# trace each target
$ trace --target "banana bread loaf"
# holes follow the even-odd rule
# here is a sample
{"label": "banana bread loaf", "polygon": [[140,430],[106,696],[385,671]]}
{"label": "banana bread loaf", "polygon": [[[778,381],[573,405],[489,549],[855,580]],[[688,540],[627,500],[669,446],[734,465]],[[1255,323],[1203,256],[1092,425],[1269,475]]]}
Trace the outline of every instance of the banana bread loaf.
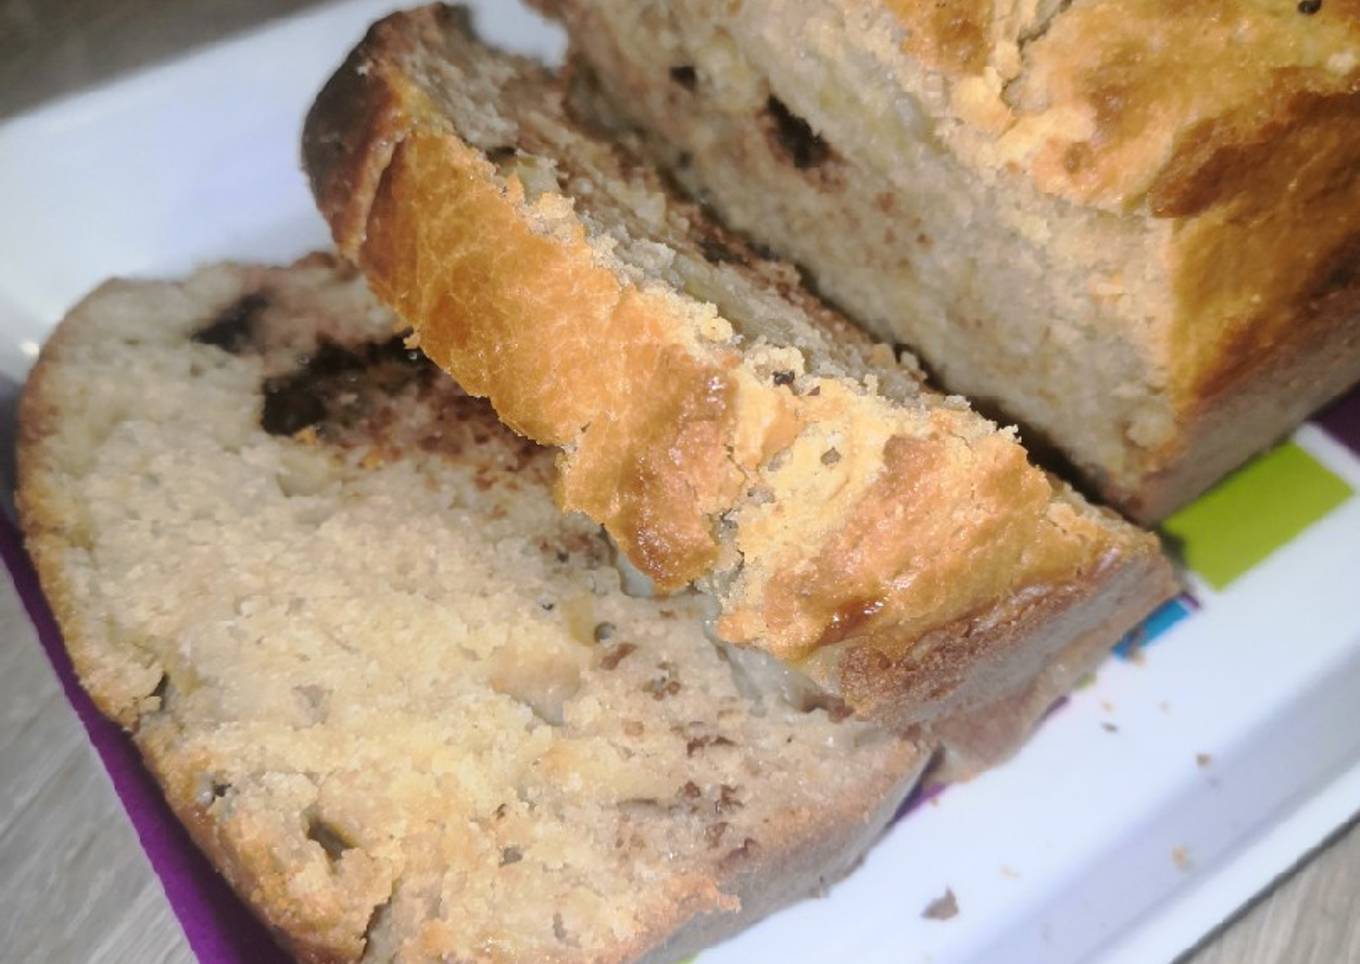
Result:
{"label": "banana bread loaf", "polygon": [[910,344],[946,387],[1022,423],[1026,437],[1055,446],[1108,498],[1145,522],[1167,515],[1360,377],[1360,6],[1353,0],[1306,2],[1119,0],[1013,3],[888,0],[535,0],[567,23],[583,81],[597,87],[596,116],[643,133],[648,152],[730,223],[808,269],[820,290],[880,337]]}
{"label": "banana bread loaf", "polygon": [[437,6],[392,16],[376,25],[320,94],[305,124],[304,159],[318,202],[340,246],[415,333],[420,347],[472,394],[488,396],[503,421],[532,439],[561,448],[559,498],[603,524],[631,560],[665,592],[695,581],[717,602],[716,631],[725,640],[766,650],[865,717],[931,737],[946,732],[965,757],[987,742],[970,714],[1004,703],[1012,712],[1005,745],[1012,746],[1038,714],[1172,588],[1157,543],[1030,465],[1013,435],[921,385],[911,359],[869,339],[802,289],[790,266],[767,260],[666,190],[660,178],[625,148],[572,120],[560,78],[529,62],[483,47],[458,11]]}

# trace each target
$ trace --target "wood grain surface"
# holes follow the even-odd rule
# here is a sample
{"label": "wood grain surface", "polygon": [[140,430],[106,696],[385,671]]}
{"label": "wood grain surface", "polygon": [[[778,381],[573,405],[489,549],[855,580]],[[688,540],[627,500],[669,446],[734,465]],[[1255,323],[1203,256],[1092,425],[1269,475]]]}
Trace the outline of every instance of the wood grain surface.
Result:
{"label": "wood grain surface", "polygon": [[[101,765],[63,696],[7,579],[0,581],[0,958],[7,962],[179,964],[194,958]],[[176,55],[240,29],[316,3],[303,0],[0,0],[0,116]],[[1181,959],[1182,964],[1360,964],[1360,828],[1353,822],[1270,890]]]}

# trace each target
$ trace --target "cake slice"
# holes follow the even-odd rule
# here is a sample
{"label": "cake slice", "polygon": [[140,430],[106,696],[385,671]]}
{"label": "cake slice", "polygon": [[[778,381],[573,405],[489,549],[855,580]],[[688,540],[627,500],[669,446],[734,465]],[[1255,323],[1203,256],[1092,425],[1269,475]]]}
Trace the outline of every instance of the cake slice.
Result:
{"label": "cake slice", "polygon": [[766,259],[667,190],[659,176],[617,141],[603,139],[574,119],[560,78],[542,67],[482,46],[459,10],[436,6],[394,15],[377,24],[321,92],[306,121],[303,158],[318,202],[343,253],[360,264],[375,290],[414,330],[414,343],[518,432],[559,450],[558,498],[603,524],[628,558],[664,592],[695,583],[715,601],[714,632],[727,641],[766,652],[862,717],[950,742],[960,760],[987,761],[1013,747],[1041,711],[1173,589],[1158,543],[1031,465],[1013,434],[925,387],[911,358],[867,337],[803,289],[792,267]]}
{"label": "cake slice", "polygon": [[778,3],[683,0],[534,0],[563,18],[577,59],[603,92],[595,115],[645,133],[648,152],[727,221],[809,269],[820,290],[881,337],[911,344],[946,386],[1024,423],[1026,435],[1057,446],[1102,494],[1144,521],[1166,516],[1360,378],[1360,8],[1351,0],[1288,2],[1121,0],[1012,4],[953,0],[788,0]]}
{"label": "cake slice", "polygon": [[109,281],[72,311],[44,349],[22,399],[19,503],[26,540],[82,681],[102,711],[128,728],[174,810],[243,899],[302,961],[607,961],[676,959],[845,874],[895,811],[929,755],[909,740],[816,704],[791,700],[779,677],[749,659],[735,663],[703,633],[700,601],[690,592],[664,600],[625,596],[599,527],[552,504],[552,454],[514,435],[417,353],[409,352],[354,270],[318,255],[288,269],[225,265],[202,269],[183,283]]}

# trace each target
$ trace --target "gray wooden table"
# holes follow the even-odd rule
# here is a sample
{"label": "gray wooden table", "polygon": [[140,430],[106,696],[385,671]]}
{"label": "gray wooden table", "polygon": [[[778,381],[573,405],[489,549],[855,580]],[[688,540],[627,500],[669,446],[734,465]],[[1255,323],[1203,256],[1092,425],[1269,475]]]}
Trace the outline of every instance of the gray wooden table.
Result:
{"label": "gray wooden table", "polygon": [[[101,765],[59,688],[8,581],[0,578],[0,962],[99,962],[154,964],[192,961],[192,954]],[[317,1],[307,0],[0,0],[0,118],[59,94],[73,91]],[[1250,906],[1182,959],[1185,964],[1360,964],[1360,826],[1352,822]]]}

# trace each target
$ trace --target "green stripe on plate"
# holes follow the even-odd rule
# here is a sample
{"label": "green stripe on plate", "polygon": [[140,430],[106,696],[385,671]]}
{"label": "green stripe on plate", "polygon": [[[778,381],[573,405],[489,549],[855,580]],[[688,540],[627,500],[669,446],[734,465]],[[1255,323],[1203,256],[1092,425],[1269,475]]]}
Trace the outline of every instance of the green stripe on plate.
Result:
{"label": "green stripe on plate", "polygon": [[1352,495],[1351,487],[1293,442],[1288,442],[1248,463],[1190,505],[1168,518],[1161,528],[1181,542],[1185,563],[1214,588],[1220,591]]}

